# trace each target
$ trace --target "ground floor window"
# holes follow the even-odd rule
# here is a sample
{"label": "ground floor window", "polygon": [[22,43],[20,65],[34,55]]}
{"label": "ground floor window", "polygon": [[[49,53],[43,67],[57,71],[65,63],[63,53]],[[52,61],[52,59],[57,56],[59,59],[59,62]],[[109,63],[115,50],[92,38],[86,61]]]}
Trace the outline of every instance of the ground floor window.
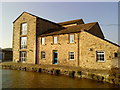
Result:
{"label": "ground floor window", "polygon": [[69,58],[70,60],[74,60],[75,56],[74,58],[74,52],[69,52]]}
{"label": "ground floor window", "polygon": [[43,50],[41,53],[41,59],[45,59],[45,52]]}
{"label": "ground floor window", "polygon": [[96,54],[96,58],[97,62],[101,61],[99,62],[104,62],[105,60],[105,53],[102,51],[97,51]]}
{"label": "ground floor window", "polygon": [[26,51],[21,51],[20,54],[20,60],[21,62],[26,61],[27,53]]}

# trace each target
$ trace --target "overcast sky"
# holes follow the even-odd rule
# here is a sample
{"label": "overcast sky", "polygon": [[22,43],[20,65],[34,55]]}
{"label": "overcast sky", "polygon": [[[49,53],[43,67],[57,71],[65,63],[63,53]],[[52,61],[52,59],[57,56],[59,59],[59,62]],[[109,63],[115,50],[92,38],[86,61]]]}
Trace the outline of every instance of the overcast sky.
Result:
{"label": "overcast sky", "polygon": [[98,22],[99,23],[102,30],[106,38],[107,39],[115,43],[118,43],[118,2],[48,2],[50,3],[46,2],[45,3],[39,2],[5,2],[1,4],[0,5],[1,7],[2,5],[2,16],[1,15],[0,17],[2,17],[2,23],[0,21],[0,26],[2,26],[2,32],[0,30],[0,33],[2,33],[2,41],[0,39],[0,48],[2,45],[2,48],[7,48],[12,47],[12,34],[13,32],[12,27],[12,23],[21,13],[25,11],[43,18],[50,20],[54,22],[60,22],[77,19],[83,19],[85,23],[96,22]]}

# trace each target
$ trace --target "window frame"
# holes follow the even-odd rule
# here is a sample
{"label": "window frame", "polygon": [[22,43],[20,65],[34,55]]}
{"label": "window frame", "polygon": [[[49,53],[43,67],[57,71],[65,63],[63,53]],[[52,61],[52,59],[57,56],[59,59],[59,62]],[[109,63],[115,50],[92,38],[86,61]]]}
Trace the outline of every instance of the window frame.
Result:
{"label": "window frame", "polygon": [[[45,37],[41,37],[41,44],[44,45],[45,45]],[[43,42],[44,39],[44,44]]]}
{"label": "window frame", "polygon": [[[75,34],[69,34],[69,43],[76,43],[75,42]],[[71,35],[73,35],[73,37],[74,41],[72,42],[71,42],[72,40],[71,39]]]}
{"label": "window frame", "polygon": [[[20,35],[26,35],[27,35],[28,25],[28,23],[26,22],[22,23],[21,22],[21,26]],[[23,25],[26,24],[26,30],[23,29]],[[24,33],[25,33],[26,34],[24,34]]]}
{"label": "window frame", "polygon": [[[22,62],[25,61],[23,62],[27,61],[27,51],[20,51],[20,61]],[[24,58],[22,55],[23,55],[22,52],[24,52],[26,54]],[[24,59],[26,60],[21,60]],[[22,56],[22,57],[21,58],[21,56]]]}
{"label": "window frame", "polygon": [[[96,51],[96,62],[105,62],[105,53],[104,51]],[[104,55],[104,60],[101,60],[101,57],[100,55],[102,55]],[[98,53],[100,54],[98,60]],[[103,53],[101,54],[100,53]]]}
{"label": "window frame", "polygon": [[[46,59],[46,55],[45,51],[41,51],[41,59]],[[44,56],[43,58],[43,54],[44,52]]]}
{"label": "window frame", "polygon": [[[57,44],[58,44],[58,36],[53,36],[53,44]],[[55,37],[57,37],[56,40],[57,42],[55,43]]]}
{"label": "window frame", "polygon": [[[69,55],[69,60],[75,60],[75,52],[71,51],[70,50]],[[70,53],[73,53],[74,55],[74,59],[71,59],[71,54]]]}
{"label": "window frame", "polygon": [[[27,37],[20,37],[20,49],[27,49]],[[22,45],[22,38],[26,38],[26,44]],[[24,41],[24,40],[23,39],[23,41]]]}

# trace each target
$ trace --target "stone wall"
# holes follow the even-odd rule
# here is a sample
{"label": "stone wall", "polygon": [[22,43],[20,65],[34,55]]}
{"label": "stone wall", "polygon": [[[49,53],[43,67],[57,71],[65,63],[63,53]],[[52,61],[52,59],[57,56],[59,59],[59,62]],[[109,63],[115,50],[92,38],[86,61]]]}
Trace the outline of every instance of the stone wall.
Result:
{"label": "stone wall", "polygon": [[[39,64],[53,64],[53,50],[57,50],[58,52],[58,65],[62,65],[73,66],[78,66],[78,62],[77,64],[78,60],[78,37],[77,33],[74,33],[75,37],[75,43],[69,43],[69,34],[59,35],[58,38],[58,44],[53,44],[53,36],[46,36],[45,39],[45,45],[41,45],[41,37],[39,37],[39,47],[40,45],[39,50],[39,52],[38,57],[39,55],[38,59],[39,57]],[[73,60],[69,60],[69,53],[70,51],[75,52],[75,59]],[[45,59],[41,59],[41,51],[45,51],[46,55],[46,58]]]}
{"label": "stone wall", "polygon": [[[80,66],[82,68],[98,70],[103,70],[107,69],[110,70],[111,68],[115,68],[119,66],[118,61],[120,57],[120,56],[116,57],[115,58],[114,53],[120,53],[119,48],[118,46],[111,43],[107,41],[97,37],[87,32],[84,31],[79,33],[74,33],[75,35],[75,43],[71,44],[69,42],[69,38],[68,40],[69,34],[59,35],[58,36],[58,44],[53,44],[53,36],[46,36],[45,39],[45,45],[41,45],[41,37],[38,38],[40,48],[39,46],[39,55],[38,53],[39,64],[53,64],[53,50],[57,50],[58,52],[58,65],[75,66]],[[105,62],[97,62],[96,59],[96,51],[104,51],[105,53]],[[71,51],[75,52],[75,60],[69,60],[69,52]],[[44,51],[46,54],[46,58],[42,60],[41,57],[41,51]]]}
{"label": "stone wall", "polygon": [[40,45],[41,41],[41,40],[38,39],[38,36],[45,32],[51,30],[49,29],[57,28],[61,28],[61,26],[57,24],[55,24],[55,23],[41,18],[37,18],[37,22],[36,26],[37,24],[36,28],[37,34],[36,32],[37,40],[37,44],[36,48],[37,46],[36,53],[37,51],[36,56],[37,61],[36,59],[37,63],[36,61],[37,65],[39,62],[39,55],[41,44]]}
{"label": "stone wall", "polygon": [[[35,63],[36,53],[36,17],[33,16],[27,13],[23,13],[13,24],[13,61],[19,61],[20,59],[20,51],[27,51],[27,58],[26,63]],[[26,23],[25,22],[28,24],[27,33],[27,35],[24,35],[25,36],[27,36],[27,49],[22,50],[21,48],[20,50],[20,37],[22,37],[23,35],[20,35],[21,25],[22,23]]]}
{"label": "stone wall", "polygon": [[[114,53],[118,52],[116,53],[120,54],[119,48],[118,46],[111,43],[107,41],[97,37],[89,33],[85,32],[81,32],[80,35],[80,65],[82,68],[97,69],[95,70],[100,69],[111,69],[113,67],[117,67],[118,65],[118,63],[117,63],[120,58],[120,56],[116,57],[115,58]],[[104,51],[105,53],[105,62],[97,62],[96,59],[96,51]],[[114,65],[113,63],[114,60]]]}

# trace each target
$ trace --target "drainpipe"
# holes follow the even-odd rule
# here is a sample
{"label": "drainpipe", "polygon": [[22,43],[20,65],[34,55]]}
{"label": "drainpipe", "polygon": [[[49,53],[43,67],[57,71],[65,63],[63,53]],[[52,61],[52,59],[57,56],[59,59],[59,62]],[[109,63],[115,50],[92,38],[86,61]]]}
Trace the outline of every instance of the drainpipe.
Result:
{"label": "drainpipe", "polygon": [[79,48],[79,37],[80,33],[79,35],[80,32],[78,32],[77,36],[78,34],[78,61],[77,65],[79,66],[79,51],[80,53]]}

